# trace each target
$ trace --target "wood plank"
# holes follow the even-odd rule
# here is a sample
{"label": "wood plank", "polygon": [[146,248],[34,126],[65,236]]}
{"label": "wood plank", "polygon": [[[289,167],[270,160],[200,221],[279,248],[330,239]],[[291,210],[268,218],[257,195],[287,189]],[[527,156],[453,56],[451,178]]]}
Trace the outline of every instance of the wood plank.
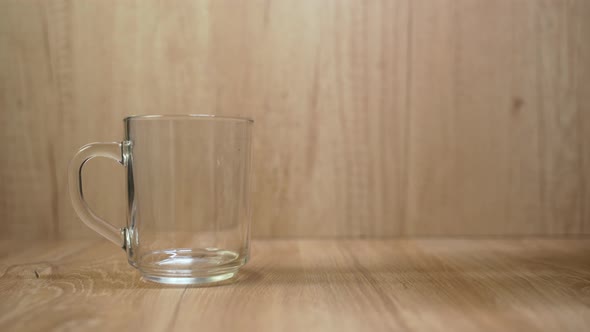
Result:
{"label": "wood plank", "polygon": [[[583,65],[578,65],[575,74],[575,88],[577,96],[577,102],[576,106],[578,110],[579,121],[577,124],[579,127],[578,131],[582,136],[590,131],[590,68]],[[590,207],[587,203],[590,199],[590,176],[584,175],[583,178],[585,185],[582,186],[582,220],[589,220],[590,216]],[[584,139],[579,146],[582,155],[581,162],[581,169],[587,169],[590,165],[590,149],[589,142]],[[578,56],[577,61],[582,61],[590,56],[590,44],[581,42],[577,44]],[[580,22],[577,24],[572,24],[572,29],[579,38],[586,34],[590,33],[590,27],[589,27]],[[590,15],[590,8],[580,5],[576,5],[572,15],[576,15],[581,16]],[[590,233],[590,226],[586,221],[583,225],[583,233]]]}
{"label": "wood plank", "polygon": [[144,282],[126,262],[123,252],[106,241],[85,242],[77,241],[31,244],[27,250],[8,249],[15,242],[0,242],[0,266],[11,265],[0,277],[0,330],[53,330],[68,329],[98,331],[135,328],[148,331],[205,329],[209,331],[255,330],[261,331],[321,329],[327,331],[389,330],[398,329],[409,331],[437,330],[442,331],[583,331],[590,322],[590,298],[586,290],[590,287],[590,239],[482,239],[359,240],[254,240],[252,259],[235,279],[218,287],[173,287]]}
{"label": "wood plank", "polygon": [[[209,113],[255,117],[253,204],[253,235],[263,237],[382,237],[403,235],[520,234],[584,234],[590,231],[589,119],[590,55],[585,37],[590,34],[590,1],[486,0],[264,1],[129,1],[113,3],[97,0],[74,1],[1,0],[0,13],[0,237],[28,239],[93,238],[91,232],[75,216],[66,192],[66,164],[79,146],[92,141],[110,141],[122,139],[121,119],[128,114]],[[88,164],[85,175],[86,195],[95,212],[118,225],[125,223],[124,172],[117,164],[102,159]]]}
{"label": "wood plank", "polygon": [[[547,220],[551,220],[558,216],[563,219],[563,226],[573,232],[582,232],[585,226],[583,211],[588,208],[586,199],[584,181],[586,177],[580,170],[583,165],[585,143],[583,137],[585,128],[581,125],[586,112],[590,111],[590,106],[584,104],[585,96],[590,93],[590,89],[584,80],[590,77],[584,68],[588,61],[583,56],[588,54],[584,34],[590,33],[590,27],[582,25],[576,21],[577,17],[590,14],[590,8],[576,3],[541,1],[537,16],[540,38],[537,51],[538,78],[540,121],[539,125],[540,143],[544,149],[539,156],[542,169],[542,182],[544,186],[541,193],[543,201],[544,215]],[[583,174],[578,178],[564,177],[563,174]],[[548,222],[547,227],[551,230],[554,226]]]}
{"label": "wood plank", "polygon": [[[522,1],[441,1],[434,4],[430,1],[418,1],[414,3],[412,65],[410,143],[419,142],[411,145],[409,155],[408,234],[537,234],[581,233],[586,220],[581,217],[581,211],[590,203],[584,195],[584,171],[580,168],[585,129],[578,124],[586,106],[577,106],[582,97],[574,91],[587,77],[574,76],[590,62],[582,51],[581,30],[588,32],[590,27],[577,21],[579,11],[588,12],[587,4],[561,1],[532,2]],[[432,92],[426,99],[422,93],[426,90]]]}

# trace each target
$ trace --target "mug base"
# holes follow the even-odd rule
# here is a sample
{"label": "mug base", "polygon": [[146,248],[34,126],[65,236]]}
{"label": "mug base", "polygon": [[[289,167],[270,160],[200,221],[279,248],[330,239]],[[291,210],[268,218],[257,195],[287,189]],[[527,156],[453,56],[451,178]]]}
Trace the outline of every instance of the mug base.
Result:
{"label": "mug base", "polygon": [[145,274],[141,273],[144,280],[163,284],[176,285],[204,285],[216,283],[230,279],[237,275],[237,270],[235,271],[229,272],[217,275],[202,276],[192,277],[181,277],[159,276]]}
{"label": "mug base", "polygon": [[172,249],[156,250],[147,252],[140,256],[139,259],[130,263],[140,271],[144,279],[153,282],[176,285],[202,285],[220,282],[234,277],[237,273],[240,267],[244,265],[247,260],[247,255],[241,255],[233,251],[214,248],[170,248]]}

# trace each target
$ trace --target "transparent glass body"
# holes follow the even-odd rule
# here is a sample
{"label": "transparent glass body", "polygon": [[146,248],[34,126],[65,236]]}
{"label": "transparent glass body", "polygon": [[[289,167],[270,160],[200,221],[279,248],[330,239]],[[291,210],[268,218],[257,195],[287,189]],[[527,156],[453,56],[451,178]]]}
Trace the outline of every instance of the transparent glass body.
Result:
{"label": "transparent glass body", "polygon": [[[82,221],[91,228],[126,250],[129,263],[140,271],[145,279],[158,282],[177,284],[195,284],[216,282],[233,277],[249,258],[250,216],[249,187],[251,152],[252,119],[198,115],[171,115],[167,116],[138,116],[125,118],[125,138],[123,142],[103,143],[93,143],[82,147],[72,160],[69,172],[70,195],[75,209]],[[117,161],[126,167],[127,185],[128,214],[126,227],[119,229],[94,214],[84,200],[81,174],[84,163],[93,157],[107,157]]]}

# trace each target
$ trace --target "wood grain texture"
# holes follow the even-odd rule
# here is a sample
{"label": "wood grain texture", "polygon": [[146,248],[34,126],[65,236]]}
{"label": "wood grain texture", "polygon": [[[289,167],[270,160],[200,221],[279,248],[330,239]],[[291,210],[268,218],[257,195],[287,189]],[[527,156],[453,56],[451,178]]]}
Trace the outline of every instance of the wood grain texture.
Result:
{"label": "wood grain texture", "polygon": [[[359,237],[408,235],[507,234],[588,234],[590,225],[590,46],[586,40],[590,32],[590,2],[582,0],[498,0],[293,1],[138,1],[0,0],[0,238],[74,238],[94,236],[75,217],[66,192],[66,165],[76,149],[87,142],[121,140],[123,116],[131,114],[206,113],[249,116],[256,120],[254,137],[253,234],[260,237],[301,236]],[[86,169],[86,195],[97,213],[116,224],[123,224],[125,213],[123,171],[109,161],[93,161]]]}
{"label": "wood grain texture", "polygon": [[418,240],[258,240],[253,243],[253,258],[234,281],[218,286],[201,288],[164,286],[140,280],[137,272],[127,264],[123,252],[105,241],[45,242],[21,247],[17,241],[0,241],[0,329],[7,331],[87,330],[92,331],[139,329],[143,331],[192,331],[196,330],[219,331],[251,330],[256,331],[356,331],[360,330],[453,331],[583,331],[590,325],[590,288],[589,239],[531,239],[509,240],[479,239]]}

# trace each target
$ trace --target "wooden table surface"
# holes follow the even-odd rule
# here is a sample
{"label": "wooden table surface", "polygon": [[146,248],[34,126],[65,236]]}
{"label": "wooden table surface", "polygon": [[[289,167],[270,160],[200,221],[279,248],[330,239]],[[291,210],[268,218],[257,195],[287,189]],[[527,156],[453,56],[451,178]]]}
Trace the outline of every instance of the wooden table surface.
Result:
{"label": "wooden table surface", "polygon": [[253,242],[252,259],[233,282],[213,287],[170,287],[142,281],[136,271],[128,266],[123,252],[105,241],[23,243],[14,241],[0,241],[0,331],[30,330],[121,331],[132,329],[139,331],[368,331],[389,330],[412,331],[590,331],[590,239],[415,239],[411,240],[258,240]]}

